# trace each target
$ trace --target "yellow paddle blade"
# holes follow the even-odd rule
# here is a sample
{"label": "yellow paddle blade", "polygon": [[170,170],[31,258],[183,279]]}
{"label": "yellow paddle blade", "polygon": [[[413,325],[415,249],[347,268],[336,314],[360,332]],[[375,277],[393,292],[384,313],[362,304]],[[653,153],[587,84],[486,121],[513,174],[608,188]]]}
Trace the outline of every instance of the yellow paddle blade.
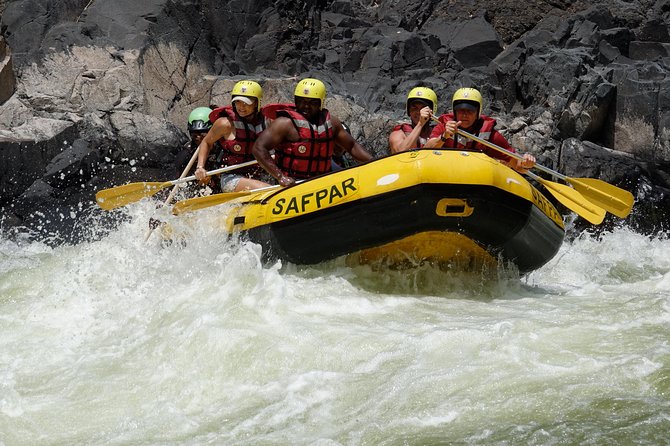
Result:
{"label": "yellow paddle blade", "polygon": [[536,176],[534,178],[545,186],[550,193],[561,203],[567,208],[579,215],[581,217],[593,224],[600,224],[604,219],[606,213],[605,209],[600,208],[586,199],[576,190],[568,186],[558,183],[545,180]]}
{"label": "yellow paddle blade", "polygon": [[[598,179],[588,178],[571,178],[544,166],[538,165],[534,167],[555,176],[569,183],[588,200],[597,206],[621,218],[627,217],[631,212],[634,201],[633,195],[629,192]],[[468,138],[513,157],[517,159],[522,159],[522,156],[514,152],[509,151],[490,142],[458,129],[457,133]]]}
{"label": "yellow paddle blade", "polygon": [[626,218],[631,212],[634,201],[634,197],[630,192],[612,185],[602,180],[591,178],[566,178],[566,180],[588,200],[616,216],[622,218]]}
{"label": "yellow paddle blade", "polygon": [[222,193],[188,199],[177,202],[173,207],[172,212],[175,215],[179,215],[183,213],[190,212],[217,205],[223,204],[236,198],[248,195],[255,191],[239,191],[241,192]]}
{"label": "yellow paddle blade", "polygon": [[231,200],[248,195],[273,189],[278,189],[280,185],[274,185],[256,189],[227,193],[222,193],[188,199],[177,202],[173,207],[172,213],[175,215],[179,215],[183,213],[190,212],[213,206],[223,204]]}
{"label": "yellow paddle blade", "polygon": [[98,191],[96,194],[96,202],[102,209],[109,210],[117,208],[139,200],[145,197],[152,196],[162,189],[171,185],[171,182],[137,182]]}

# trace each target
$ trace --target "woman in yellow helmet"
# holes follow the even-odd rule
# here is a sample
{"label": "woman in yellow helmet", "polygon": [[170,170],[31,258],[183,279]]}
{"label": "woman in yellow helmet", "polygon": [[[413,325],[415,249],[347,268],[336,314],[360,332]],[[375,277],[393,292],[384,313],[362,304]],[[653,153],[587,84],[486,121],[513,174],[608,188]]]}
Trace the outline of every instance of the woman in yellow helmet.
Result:
{"label": "woman in yellow helmet", "polygon": [[473,88],[460,88],[454,94],[452,100],[453,113],[441,115],[439,119],[439,124],[435,126],[425,147],[432,148],[453,148],[464,150],[480,151],[503,162],[519,172],[524,173],[535,165],[535,156],[528,154],[523,154],[524,160],[518,160],[470,139],[460,136],[456,132],[457,128],[461,128],[465,131],[486,140],[511,152],[516,151],[499,131],[495,130],[496,120],[481,113],[483,100],[480,92]]}
{"label": "woman in yellow helmet", "polygon": [[425,87],[416,87],[409,92],[406,103],[406,111],[412,123],[402,123],[395,126],[389,136],[389,146],[391,153],[398,153],[414,148],[420,148],[425,145],[431,133],[434,126],[431,120],[432,116],[437,113],[437,95],[432,89]]}
{"label": "woman in yellow helmet", "polygon": [[[221,150],[217,157],[218,164],[222,166],[230,166],[253,160],[252,147],[259,134],[267,128],[271,120],[264,112],[261,103],[263,92],[262,87],[254,81],[244,80],[236,83],[231,92],[231,105],[217,108],[210,113],[209,119],[213,124],[211,129],[199,145],[198,166],[195,172],[196,178],[202,183],[207,182],[206,163],[210,152],[216,144]],[[259,188],[269,185],[262,180],[265,172],[259,167],[254,165],[222,174],[220,178],[221,190],[225,192],[232,192]]]}
{"label": "woman in yellow helmet", "polygon": [[[294,185],[296,178],[304,179],[331,172],[331,156],[349,152],[356,161],[362,162],[371,161],[372,157],[344,128],[340,120],[324,108],[326,93],[325,85],[318,79],[307,78],[300,81],[295,88],[294,97],[295,106],[277,112],[277,117],[266,131],[259,136],[253,149],[254,156],[265,169],[282,186]],[[275,161],[270,155],[271,149],[275,149]]]}

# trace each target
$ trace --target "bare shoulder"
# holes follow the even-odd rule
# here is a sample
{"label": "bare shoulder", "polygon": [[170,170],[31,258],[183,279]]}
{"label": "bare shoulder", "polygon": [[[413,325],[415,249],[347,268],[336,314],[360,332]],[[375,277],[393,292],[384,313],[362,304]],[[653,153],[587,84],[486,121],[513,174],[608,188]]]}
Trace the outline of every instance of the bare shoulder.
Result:
{"label": "bare shoulder", "polygon": [[232,128],[232,124],[228,117],[219,117],[213,124],[213,129],[219,129],[221,130],[228,129]]}
{"label": "bare shoulder", "polygon": [[389,141],[392,142],[399,143],[403,141],[407,135],[405,133],[402,129],[398,129],[396,130],[392,130],[389,135]]}
{"label": "bare shoulder", "polygon": [[220,117],[213,123],[212,127],[204,138],[210,142],[214,142],[218,140],[231,134],[233,129],[232,124],[227,117]]}
{"label": "bare shoulder", "polygon": [[286,116],[278,116],[272,121],[272,125],[276,127],[287,125],[290,125],[292,122],[291,118],[290,118]]}
{"label": "bare shoulder", "polygon": [[283,116],[279,116],[271,122],[269,127],[260,136],[264,135],[268,138],[270,138],[276,142],[282,140],[294,141],[300,139],[292,120],[288,117]]}
{"label": "bare shoulder", "polygon": [[334,132],[335,135],[344,134],[348,135],[350,134],[346,131],[345,131],[341,121],[338,117],[331,114],[330,119]]}
{"label": "bare shoulder", "polygon": [[342,124],[340,119],[336,116],[331,113],[330,116],[331,123],[332,123],[334,127],[337,126],[341,127]]}

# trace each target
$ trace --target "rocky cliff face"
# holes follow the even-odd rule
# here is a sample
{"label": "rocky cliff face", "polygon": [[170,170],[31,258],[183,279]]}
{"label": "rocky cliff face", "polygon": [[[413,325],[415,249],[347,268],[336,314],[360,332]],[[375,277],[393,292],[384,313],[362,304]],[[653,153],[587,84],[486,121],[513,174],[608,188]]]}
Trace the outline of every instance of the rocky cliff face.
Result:
{"label": "rocky cliff face", "polygon": [[387,136],[395,120],[402,119],[407,91],[420,83],[431,87],[439,94],[439,112],[448,112],[451,94],[460,86],[476,86],[485,94],[485,112],[498,117],[499,127],[517,148],[534,153],[542,164],[574,177],[597,177],[633,191],[639,203],[626,224],[648,233],[664,230],[669,219],[670,96],[670,0],[588,2],[564,0],[521,2],[506,0],[468,1],[313,0],[197,1],[148,0],[141,2],[125,0],[5,0],[0,2],[0,103],[0,201],[3,229],[26,227],[37,233],[59,230],[63,240],[75,241],[82,235],[75,230],[95,209],[94,191],[131,181],[173,179],[171,161],[185,138],[186,115],[197,106],[227,103],[233,82],[243,78],[259,80],[265,87],[265,102],[290,101],[296,80],[307,75],[320,78],[329,86],[327,106],[351,126],[354,136],[377,155],[387,154]]}

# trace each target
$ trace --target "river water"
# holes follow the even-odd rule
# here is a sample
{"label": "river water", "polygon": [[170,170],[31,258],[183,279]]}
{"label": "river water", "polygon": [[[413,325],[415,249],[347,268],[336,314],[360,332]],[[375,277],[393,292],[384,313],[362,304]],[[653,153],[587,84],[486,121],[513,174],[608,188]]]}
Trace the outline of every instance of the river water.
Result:
{"label": "river water", "polygon": [[51,247],[40,243],[0,238],[0,445],[436,445],[440,444],[507,445],[563,445],[670,444],[670,241],[662,237],[648,238],[621,228],[598,239],[587,235],[565,243],[558,255],[542,269],[520,279],[510,270],[490,275],[453,273],[425,267],[410,271],[376,271],[364,266],[351,267],[340,259],[313,267],[261,265],[257,245],[226,241],[209,230],[186,234],[186,242],[162,246],[155,234],[145,243],[148,205],[130,205],[125,221],[102,238],[74,246]]}

